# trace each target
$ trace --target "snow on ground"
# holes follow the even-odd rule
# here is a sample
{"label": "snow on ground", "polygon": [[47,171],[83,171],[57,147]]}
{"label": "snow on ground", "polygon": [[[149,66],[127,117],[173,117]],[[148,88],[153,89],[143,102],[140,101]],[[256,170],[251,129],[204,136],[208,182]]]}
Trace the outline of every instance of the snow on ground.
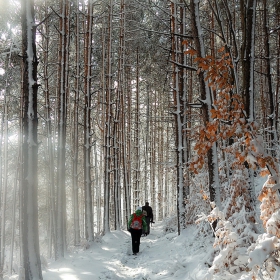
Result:
{"label": "snow on ground", "polygon": [[[139,280],[163,280],[167,279],[174,280],[204,280],[209,267],[211,266],[215,255],[213,246],[214,238],[207,223],[196,225],[191,225],[178,236],[177,232],[165,232],[167,222],[156,222],[151,229],[151,234],[146,237],[141,237],[140,253],[136,256],[132,256],[130,232],[124,231],[113,231],[92,244],[90,248],[84,251],[80,250],[70,254],[64,259],[50,264],[47,270],[43,271],[44,280],[103,280],[107,279],[118,280],[132,279]],[[218,274],[213,276],[213,280],[239,280],[252,279],[249,273],[244,272],[239,275],[230,275],[225,278]],[[261,188],[262,182],[258,181],[256,191],[257,195]]]}
{"label": "snow on ground", "polygon": [[94,242],[89,249],[68,255],[64,260],[59,261],[52,263],[46,271],[43,271],[44,280],[84,280],[111,279],[115,280],[124,279],[149,280],[175,279],[180,280],[202,280],[207,271],[207,264],[208,255],[212,250],[211,237],[208,242],[202,238],[197,238],[197,230],[196,226],[192,226],[187,229],[179,236],[175,232],[164,234],[164,223],[154,223],[150,235],[141,238],[140,253],[136,256],[132,255],[130,233],[126,231],[113,231],[105,236],[98,242]]}

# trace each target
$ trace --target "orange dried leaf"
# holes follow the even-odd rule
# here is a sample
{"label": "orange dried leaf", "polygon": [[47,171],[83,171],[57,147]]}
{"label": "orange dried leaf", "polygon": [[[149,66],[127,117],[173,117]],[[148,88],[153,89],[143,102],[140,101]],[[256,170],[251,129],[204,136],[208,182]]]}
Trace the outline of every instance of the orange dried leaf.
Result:
{"label": "orange dried leaf", "polygon": [[270,174],[269,170],[265,169],[264,171],[263,169],[260,173],[260,176],[264,177]]}
{"label": "orange dried leaf", "polygon": [[193,56],[197,53],[196,50],[192,49],[188,49],[190,50],[187,50],[183,53],[187,54],[191,54],[189,55]]}

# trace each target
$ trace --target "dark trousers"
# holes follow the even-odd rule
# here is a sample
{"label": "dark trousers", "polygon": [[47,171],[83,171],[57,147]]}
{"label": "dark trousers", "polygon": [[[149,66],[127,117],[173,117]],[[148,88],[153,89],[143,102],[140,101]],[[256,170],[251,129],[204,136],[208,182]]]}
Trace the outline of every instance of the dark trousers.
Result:
{"label": "dark trousers", "polygon": [[150,234],[150,224],[151,218],[147,216],[144,218],[146,218],[147,230],[147,232],[145,233]]}
{"label": "dark trousers", "polygon": [[133,253],[137,253],[139,252],[140,240],[142,232],[142,229],[138,230],[136,229],[132,229],[130,230],[132,241],[132,249]]}

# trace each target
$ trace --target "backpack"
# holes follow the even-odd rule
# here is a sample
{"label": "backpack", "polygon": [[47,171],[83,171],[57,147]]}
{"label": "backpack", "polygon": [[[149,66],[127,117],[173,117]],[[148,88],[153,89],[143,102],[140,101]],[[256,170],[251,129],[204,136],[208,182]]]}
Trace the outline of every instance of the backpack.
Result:
{"label": "backpack", "polygon": [[142,219],[143,215],[137,216],[134,212],[132,220],[130,228],[131,227],[133,229],[138,229],[136,230],[142,229]]}

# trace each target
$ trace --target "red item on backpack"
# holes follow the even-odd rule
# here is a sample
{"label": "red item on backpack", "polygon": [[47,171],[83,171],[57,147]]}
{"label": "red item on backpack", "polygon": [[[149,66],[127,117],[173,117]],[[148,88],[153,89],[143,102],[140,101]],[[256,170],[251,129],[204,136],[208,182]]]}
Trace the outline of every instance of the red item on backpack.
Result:
{"label": "red item on backpack", "polygon": [[138,229],[136,230],[142,229],[142,221],[143,215],[137,216],[134,212],[132,220],[130,228],[131,227],[133,229]]}

